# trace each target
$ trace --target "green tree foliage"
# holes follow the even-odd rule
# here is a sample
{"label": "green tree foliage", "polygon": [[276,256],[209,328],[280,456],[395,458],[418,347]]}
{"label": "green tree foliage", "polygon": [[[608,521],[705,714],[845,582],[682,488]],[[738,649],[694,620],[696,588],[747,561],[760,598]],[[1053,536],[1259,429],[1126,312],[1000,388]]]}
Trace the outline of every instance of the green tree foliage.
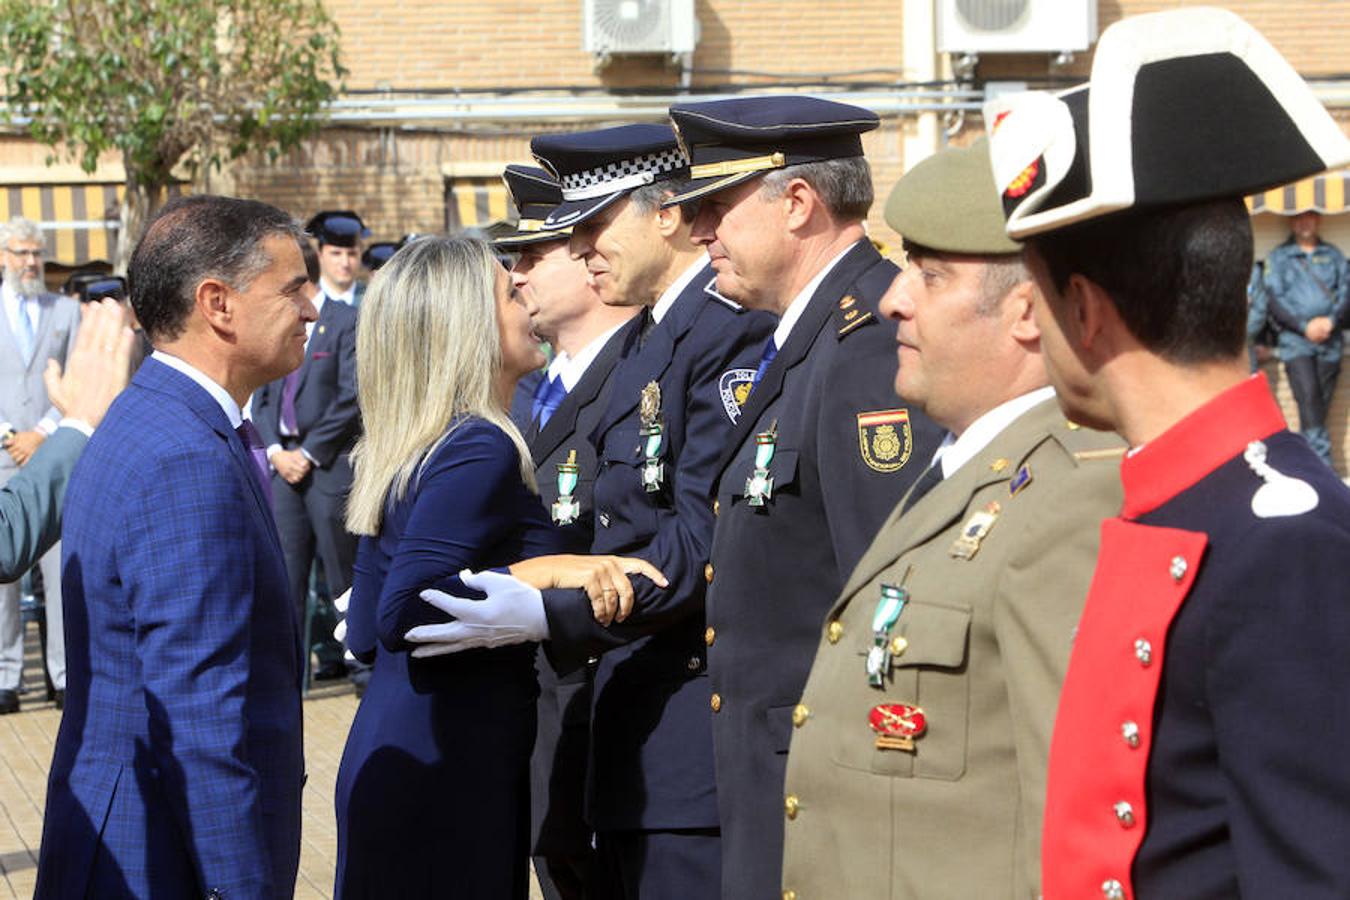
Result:
{"label": "green tree foliage", "polygon": [[147,220],[161,202],[178,166],[194,173],[258,149],[276,156],[318,129],[324,105],[336,96],[345,73],[338,56],[338,28],[318,0],[0,0],[0,57],[9,116],[26,119],[33,138],[68,154],[93,173],[101,153],[119,151],[125,166],[127,182],[115,265],[121,271]]}

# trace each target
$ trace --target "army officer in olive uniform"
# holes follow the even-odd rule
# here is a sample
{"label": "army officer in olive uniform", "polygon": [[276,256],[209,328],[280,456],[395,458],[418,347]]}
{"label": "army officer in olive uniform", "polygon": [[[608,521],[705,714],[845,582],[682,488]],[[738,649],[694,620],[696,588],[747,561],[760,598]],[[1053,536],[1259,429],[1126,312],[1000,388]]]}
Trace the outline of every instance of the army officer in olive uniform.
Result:
{"label": "army officer in olive uniform", "polygon": [[1032,309],[1041,299],[1004,230],[984,141],[971,148],[945,151],[914,168],[896,187],[887,205],[887,221],[904,236],[910,262],[880,303],[883,314],[897,320],[900,364],[895,389],[951,432],[923,478],[884,524],[822,626],[816,656],[794,723],[786,780],[783,897],[1028,898],[1039,891],[1039,838],[1049,740],[1074,628],[1087,591],[1095,557],[1099,522],[1119,509],[1119,438],[1068,425],[1049,386]]}

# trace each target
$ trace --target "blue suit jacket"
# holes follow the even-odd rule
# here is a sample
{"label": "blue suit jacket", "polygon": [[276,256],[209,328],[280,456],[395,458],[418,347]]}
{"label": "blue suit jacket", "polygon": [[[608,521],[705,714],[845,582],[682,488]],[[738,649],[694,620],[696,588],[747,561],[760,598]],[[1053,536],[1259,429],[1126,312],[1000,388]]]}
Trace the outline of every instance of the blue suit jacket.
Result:
{"label": "blue suit jacket", "polygon": [[69,673],[65,708],[51,768],[37,887],[37,897],[291,897],[298,863],[302,769],[299,644],[279,541],[252,459],[216,401],[190,378],[150,358],[112,407],[75,468],[66,497],[62,576]]}
{"label": "blue suit jacket", "polygon": [[[715,827],[718,823],[711,747],[709,689],[703,654],[705,573],[713,527],[710,497],[718,461],[740,411],[729,388],[734,380],[750,378],[774,323],[766,314],[746,311],[706,291],[714,276],[710,267],[697,275],[642,344],[639,325],[627,330],[628,344],[612,374],[608,406],[591,435],[599,463],[592,496],[596,513],[593,552],[644,557],[667,576],[671,587],[663,589],[637,578],[634,612],[626,621],[605,628],[596,624],[583,591],[546,591],[545,598],[551,638],[546,649],[561,671],[603,651],[594,686],[590,820],[597,830]],[[660,385],[666,481],[661,491],[648,493],[640,482],[643,461],[639,406],[644,387],[654,381]]]}

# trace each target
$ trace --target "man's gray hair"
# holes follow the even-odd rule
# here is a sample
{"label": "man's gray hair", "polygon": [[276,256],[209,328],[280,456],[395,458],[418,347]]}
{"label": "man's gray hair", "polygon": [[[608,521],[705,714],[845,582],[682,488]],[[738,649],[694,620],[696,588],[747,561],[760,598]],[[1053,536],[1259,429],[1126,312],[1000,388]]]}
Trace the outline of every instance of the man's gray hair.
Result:
{"label": "man's gray hair", "polygon": [[8,247],[11,241],[19,240],[45,243],[45,236],[37,223],[24,217],[16,216],[7,223],[0,225],[0,245]]}
{"label": "man's gray hair", "polygon": [[836,220],[845,222],[860,221],[866,218],[874,201],[874,189],[869,165],[863,156],[794,165],[769,171],[763,178],[760,189],[766,200],[781,197],[791,179],[800,178],[807,182],[820,197],[824,206]]}
{"label": "man's gray hair", "polygon": [[[685,176],[676,176],[661,179],[632,191],[628,196],[630,201],[638,212],[645,215],[655,213],[668,197],[678,194],[686,190],[691,181]],[[698,200],[679,204],[686,222],[691,220],[697,211]]]}

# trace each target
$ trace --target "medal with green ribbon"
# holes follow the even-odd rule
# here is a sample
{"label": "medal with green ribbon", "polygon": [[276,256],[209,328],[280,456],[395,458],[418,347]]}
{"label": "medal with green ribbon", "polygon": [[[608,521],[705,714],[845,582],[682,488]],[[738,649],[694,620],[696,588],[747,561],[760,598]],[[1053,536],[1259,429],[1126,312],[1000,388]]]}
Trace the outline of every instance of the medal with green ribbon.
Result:
{"label": "medal with green ribbon", "polygon": [[574,496],[578,481],[579,468],[576,463],[576,450],[569,450],[567,461],[557,464],[558,473],[557,478],[558,498],[552,505],[552,521],[558,525],[568,525],[575,522],[579,514],[579,503]]}
{"label": "medal with green ribbon", "polygon": [[869,650],[866,659],[866,668],[869,684],[873,687],[881,689],[884,685],[884,676],[889,671],[892,657],[890,646],[890,630],[898,619],[908,599],[907,591],[903,587],[885,584],[880,587],[881,595],[872,619],[873,645]]}
{"label": "medal with green ribbon", "polygon": [[641,481],[646,493],[660,492],[664,481],[664,464],[661,457],[663,440],[663,427],[660,415],[660,388],[657,382],[651,381],[642,390],[639,409],[641,425],[639,434],[645,439],[644,448],[644,462],[641,474]]}
{"label": "medal with green ribbon", "polygon": [[763,507],[766,500],[771,499],[774,483],[773,475],[768,471],[776,449],[776,418],[767,431],[756,434],[755,466],[745,485],[745,493],[748,505],[752,507]]}

